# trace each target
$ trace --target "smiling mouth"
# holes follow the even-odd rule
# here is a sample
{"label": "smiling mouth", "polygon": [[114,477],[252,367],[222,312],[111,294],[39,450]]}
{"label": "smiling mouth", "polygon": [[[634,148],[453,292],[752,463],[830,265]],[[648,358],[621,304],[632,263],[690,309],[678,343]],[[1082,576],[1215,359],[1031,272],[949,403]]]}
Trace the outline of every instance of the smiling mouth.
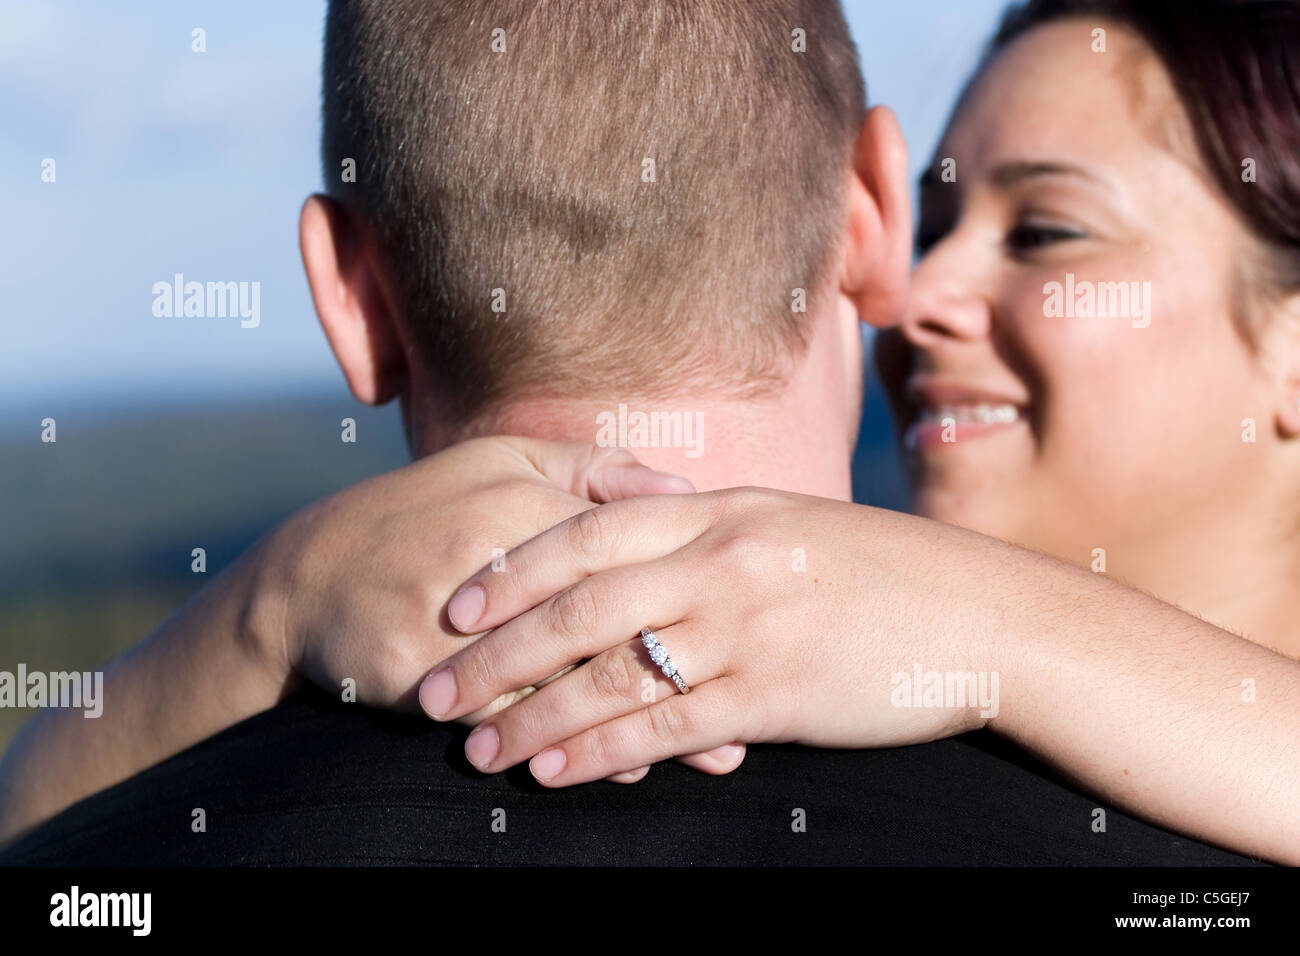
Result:
{"label": "smiling mouth", "polygon": [[958,425],[976,423],[984,425],[995,425],[1012,424],[1021,418],[1020,408],[1010,403],[981,403],[977,404],[949,404],[920,407],[913,424],[943,424],[947,419]]}
{"label": "smiling mouth", "polygon": [[923,373],[911,377],[903,386],[905,425],[903,440],[905,449],[912,453],[939,451],[1011,430],[1027,420],[1027,406],[1014,400],[1010,395],[990,390],[972,383],[957,382]]}
{"label": "smiling mouth", "polygon": [[951,403],[917,406],[913,420],[904,433],[903,442],[905,449],[913,454],[944,450],[1004,432],[1018,425],[1023,419],[1022,408],[1012,403],[979,402],[966,404]]}

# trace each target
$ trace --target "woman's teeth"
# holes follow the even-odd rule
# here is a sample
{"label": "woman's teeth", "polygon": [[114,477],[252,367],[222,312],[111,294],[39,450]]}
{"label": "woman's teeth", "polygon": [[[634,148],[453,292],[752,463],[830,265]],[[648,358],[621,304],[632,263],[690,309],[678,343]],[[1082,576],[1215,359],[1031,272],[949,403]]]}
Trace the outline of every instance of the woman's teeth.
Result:
{"label": "woman's teeth", "polygon": [[972,405],[948,405],[924,407],[919,411],[918,422],[926,424],[941,424],[946,420],[951,420],[956,423],[1009,424],[1019,419],[1020,412],[1017,406],[1010,404],[994,404],[983,403]]}

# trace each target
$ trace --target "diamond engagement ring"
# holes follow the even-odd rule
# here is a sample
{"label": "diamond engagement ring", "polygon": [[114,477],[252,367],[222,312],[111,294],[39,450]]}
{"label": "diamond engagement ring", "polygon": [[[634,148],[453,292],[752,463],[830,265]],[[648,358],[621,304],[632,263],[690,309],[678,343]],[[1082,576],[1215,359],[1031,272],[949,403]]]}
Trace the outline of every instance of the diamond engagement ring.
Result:
{"label": "diamond engagement ring", "polygon": [[690,687],[678,673],[666,650],[649,627],[642,627],[641,632],[641,641],[646,648],[652,661],[659,666],[666,677],[672,680],[682,694],[690,693]]}

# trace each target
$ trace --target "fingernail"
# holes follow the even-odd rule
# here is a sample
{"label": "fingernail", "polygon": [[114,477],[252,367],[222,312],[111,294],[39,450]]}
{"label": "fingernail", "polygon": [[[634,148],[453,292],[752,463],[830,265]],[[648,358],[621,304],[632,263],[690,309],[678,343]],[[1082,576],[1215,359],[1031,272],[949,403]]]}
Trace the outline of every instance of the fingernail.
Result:
{"label": "fingernail", "polygon": [[456,593],[448,604],[448,615],[452,623],[458,630],[469,631],[482,616],[485,607],[486,595],[482,585],[475,584]]}
{"label": "fingernail", "polygon": [[490,725],[482,725],[475,729],[469,736],[465,744],[465,753],[470,762],[480,769],[487,767],[496,756],[500,748],[500,742],[499,735],[495,727]]}
{"label": "fingernail", "polygon": [[657,471],[656,475],[665,481],[666,489],[666,493],[695,493],[695,488],[691,482],[684,477],[661,471]]}
{"label": "fingernail", "polygon": [[558,748],[553,748],[536,755],[530,762],[530,770],[536,779],[543,782],[550,780],[563,770],[567,761],[564,751]]}
{"label": "fingernail", "polygon": [[730,766],[742,754],[744,749],[743,745],[733,744],[727,744],[719,747],[707,752],[707,756],[723,765]]}
{"label": "fingernail", "polygon": [[420,688],[419,697],[422,708],[431,718],[440,719],[455,705],[457,694],[455,679],[450,669],[443,669],[426,678]]}

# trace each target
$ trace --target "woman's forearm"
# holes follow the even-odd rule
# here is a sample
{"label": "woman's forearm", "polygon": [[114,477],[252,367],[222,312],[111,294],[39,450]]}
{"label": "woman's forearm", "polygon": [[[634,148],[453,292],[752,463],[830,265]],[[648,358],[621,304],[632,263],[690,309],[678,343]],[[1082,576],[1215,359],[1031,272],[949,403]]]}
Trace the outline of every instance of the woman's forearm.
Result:
{"label": "woman's forearm", "polygon": [[999,710],[988,726],[1039,756],[1099,796],[1162,825],[1260,857],[1297,865],[1300,857],[1300,664],[1105,578],[1029,552],[1016,552],[1010,574],[1000,586],[1002,638],[994,657],[1001,672]]}
{"label": "woman's forearm", "polygon": [[273,706],[293,681],[291,669],[261,623],[254,621],[247,598],[255,573],[256,548],[216,579],[138,645],[105,669],[102,716],[88,720],[79,709],[47,709],[27,723],[0,760],[0,843],[8,842],[79,800],[124,779],[245,718]]}

